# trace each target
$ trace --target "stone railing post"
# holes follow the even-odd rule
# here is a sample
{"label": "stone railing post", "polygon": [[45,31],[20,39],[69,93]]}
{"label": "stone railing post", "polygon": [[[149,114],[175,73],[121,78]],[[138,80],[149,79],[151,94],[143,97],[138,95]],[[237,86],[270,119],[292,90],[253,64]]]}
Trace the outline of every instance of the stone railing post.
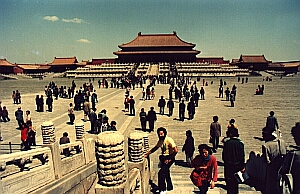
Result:
{"label": "stone railing post", "polygon": [[59,143],[56,141],[55,132],[54,133],[55,128],[52,122],[43,122],[41,126],[43,142],[43,147],[47,147],[50,148],[52,156],[55,178],[58,179],[62,177],[61,170],[61,161],[60,154]]}
{"label": "stone railing post", "polygon": [[124,142],[124,136],[118,132],[107,131],[99,134],[95,142],[96,158],[97,162],[97,166],[98,182],[95,187],[95,194],[101,194],[103,193],[108,194],[123,194],[128,193],[126,183],[127,173],[125,167]]}
{"label": "stone railing post", "polygon": [[75,129],[76,137],[76,141],[81,141],[83,145],[83,150],[85,158],[85,164],[89,164],[90,162],[95,161],[95,155],[94,142],[93,138],[88,138],[87,140],[85,136],[84,123],[82,122],[78,122],[80,123],[75,123]]}
{"label": "stone railing post", "polygon": [[129,159],[128,164],[128,170],[129,172],[134,169],[136,168],[139,170],[141,179],[141,193],[145,194],[150,192],[149,191],[149,184],[150,174],[148,164],[148,160],[144,158],[144,154],[149,150],[148,137],[148,136],[143,133],[139,132],[134,132],[129,135],[128,140],[128,155]]}

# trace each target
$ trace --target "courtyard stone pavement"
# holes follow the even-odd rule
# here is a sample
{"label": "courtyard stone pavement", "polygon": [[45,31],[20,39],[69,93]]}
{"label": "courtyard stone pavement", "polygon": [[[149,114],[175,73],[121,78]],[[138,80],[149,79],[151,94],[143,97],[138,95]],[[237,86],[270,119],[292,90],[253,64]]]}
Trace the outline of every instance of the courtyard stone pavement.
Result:
{"label": "courtyard stone pavement", "polygon": [[[159,84],[155,85],[155,92],[156,96],[154,100],[141,100],[142,92],[141,88],[136,88],[130,92],[136,101],[135,107],[136,111],[136,116],[130,116],[125,112],[123,112],[124,107],[123,103],[125,91],[124,89],[106,88],[97,89],[98,98],[97,111],[98,112],[105,108],[110,121],[115,120],[117,123],[117,130],[125,135],[125,150],[127,145],[127,138],[131,132],[139,132],[147,134],[149,138],[150,149],[156,144],[158,138],[156,132],[144,132],[140,131],[139,113],[142,106],[147,112],[152,105],[156,109],[158,121],[155,124],[155,128],[162,127],[166,128],[169,136],[173,138],[178,147],[179,152],[176,157],[176,161],[171,168],[171,175],[174,186],[174,191],[168,191],[169,194],[193,193],[197,190],[190,181],[189,176],[192,169],[184,166],[185,155],[182,149],[185,139],[185,131],[189,129],[192,131],[195,142],[195,147],[203,143],[209,144],[209,126],[214,115],[218,115],[220,123],[222,127],[222,136],[224,136],[228,122],[231,118],[235,119],[239,130],[240,136],[245,145],[246,161],[251,151],[261,151],[261,145],[264,143],[256,138],[261,137],[261,130],[265,124],[266,118],[271,110],[275,111],[275,115],[278,119],[283,138],[288,146],[294,144],[293,140],[290,134],[290,129],[300,118],[299,94],[300,90],[299,85],[293,83],[299,83],[299,78],[285,78],[281,79],[274,77],[272,82],[263,81],[261,77],[249,77],[249,82],[243,84],[237,81],[237,78],[225,78],[221,78],[228,83],[224,87],[224,91],[228,86],[230,90],[234,83],[237,87],[237,94],[235,107],[230,107],[230,102],[225,100],[225,94],[223,98],[218,98],[219,78],[205,78],[209,86],[204,86],[205,92],[205,100],[199,100],[199,107],[196,108],[195,118],[192,120],[185,119],[183,122],[178,120],[178,100],[175,100],[175,107],[173,116],[167,117],[168,108],[165,108],[165,115],[158,114],[159,110],[157,106],[158,100],[161,95],[168,99],[168,91],[169,85]],[[61,137],[63,132],[68,132],[72,143],[75,139],[75,126],[66,124],[69,120],[67,113],[68,105],[74,99],[62,99],[54,100],[53,112],[36,112],[34,98],[35,94],[23,94],[21,107],[25,114],[26,109],[31,110],[33,124],[37,130],[37,144],[42,145],[41,128],[42,123],[46,121],[54,122],[55,132],[57,140]],[[4,99],[1,106],[7,106],[11,121],[6,123],[1,122],[1,127],[3,139],[0,146],[0,154],[8,153],[8,141],[17,144],[13,146],[15,153],[20,147],[20,132],[17,128],[17,123],[14,116],[14,112],[18,105],[12,104],[12,99]],[[219,166],[219,175],[217,184],[215,189],[210,189],[208,193],[226,193],[225,184],[223,173],[223,162],[221,158],[222,149],[220,148],[214,154],[217,158]],[[153,183],[157,185],[158,158],[160,150],[150,155],[154,172],[152,175]],[[244,184],[240,184],[240,193],[261,193]],[[254,95],[257,85],[265,84],[265,91],[264,95]],[[83,122],[83,111],[75,111],[76,117],[75,123]],[[96,135],[88,133],[90,126],[90,122],[84,122],[86,136],[96,138]],[[198,90],[202,85],[202,79],[197,84]],[[43,91],[37,94],[43,95]],[[187,117],[187,111],[184,116]],[[196,150],[194,155],[198,154]],[[284,88],[285,92],[281,92]]]}

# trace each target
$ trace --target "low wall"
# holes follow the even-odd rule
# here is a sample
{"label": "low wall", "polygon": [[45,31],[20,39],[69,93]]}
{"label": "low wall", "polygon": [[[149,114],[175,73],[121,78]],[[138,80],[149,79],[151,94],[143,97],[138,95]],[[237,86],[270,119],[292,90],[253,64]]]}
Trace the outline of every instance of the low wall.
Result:
{"label": "low wall", "polygon": [[[48,187],[53,184],[58,188],[51,186],[51,190],[60,190],[56,193],[65,193],[78,184],[96,172],[94,141],[92,138],[86,139],[84,138],[71,143],[60,145],[56,142],[49,144],[44,144],[42,148],[33,149],[25,152],[20,152],[9,154],[0,155],[0,174],[1,178],[0,183],[0,193],[6,194],[17,193],[40,193]],[[70,156],[65,156],[62,151],[67,148],[70,152]],[[60,187],[60,183],[61,183],[68,179],[69,176],[69,183]],[[96,175],[95,178],[91,178],[90,182],[94,182]],[[80,171],[79,175],[76,174]]]}
{"label": "low wall", "polygon": [[[117,136],[124,138],[123,135],[116,132],[104,132],[97,137],[102,137],[101,144],[103,147],[97,147],[98,155],[95,152],[96,145],[100,143],[91,138],[87,139],[83,137],[71,143],[60,145],[56,141],[47,144],[43,144],[43,147],[26,151],[9,154],[0,155],[0,194],[23,193],[99,193],[113,194],[117,193],[128,194],[148,194],[150,190],[149,184],[150,172],[147,159],[143,158],[144,148],[140,150],[138,162],[129,161],[125,159],[124,146],[123,147],[124,140],[122,140],[122,144],[117,143],[113,140]],[[97,177],[97,161],[104,169],[108,168],[107,173],[115,173],[114,164],[122,165],[119,169],[125,169],[117,173],[122,173],[126,176],[124,180],[121,184],[111,185],[104,184]],[[122,154],[122,160],[117,160],[119,154]],[[112,176],[103,177],[108,180]],[[141,135],[139,141],[144,141]],[[102,164],[103,161],[110,164]],[[107,137],[110,133],[111,137]],[[143,144],[143,148],[147,144]],[[108,148],[111,151],[107,152]]]}

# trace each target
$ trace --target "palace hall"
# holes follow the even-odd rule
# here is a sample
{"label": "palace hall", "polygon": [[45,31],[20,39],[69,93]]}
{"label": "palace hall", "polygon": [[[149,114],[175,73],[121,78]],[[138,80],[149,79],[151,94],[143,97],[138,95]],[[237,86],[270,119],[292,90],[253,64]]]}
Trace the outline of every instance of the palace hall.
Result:
{"label": "palace hall", "polygon": [[113,53],[119,57],[116,60],[116,62],[121,63],[133,63],[152,62],[150,63],[165,62],[171,63],[180,62],[196,62],[196,55],[200,53],[200,51],[193,49],[196,45],[196,44],[189,43],[182,40],[178,37],[176,32],[174,30],[173,34],[143,34],[139,32],[137,37],[129,43],[122,44],[118,46],[121,50],[114,52]]}

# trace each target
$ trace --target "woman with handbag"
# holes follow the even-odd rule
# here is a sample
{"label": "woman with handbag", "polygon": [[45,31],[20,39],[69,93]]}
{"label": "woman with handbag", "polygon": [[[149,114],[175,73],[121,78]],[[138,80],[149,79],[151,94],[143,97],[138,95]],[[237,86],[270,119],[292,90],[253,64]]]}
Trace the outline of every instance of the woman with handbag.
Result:
{"label": "woman with handbag", "polygon": [[206,144],[199,144],[198,149],[200,154],[198,155],[192,160],[191,165],[194,169],[191,174],[190,177],[194,185],[198,187],[200,191],[200,194],[204,194],[207,193],[209,187],[213,189],[215,186],[215,182],[217,181],[218,175],[218,168],[217,161],[215,156],[211,155],[211,148]]}

